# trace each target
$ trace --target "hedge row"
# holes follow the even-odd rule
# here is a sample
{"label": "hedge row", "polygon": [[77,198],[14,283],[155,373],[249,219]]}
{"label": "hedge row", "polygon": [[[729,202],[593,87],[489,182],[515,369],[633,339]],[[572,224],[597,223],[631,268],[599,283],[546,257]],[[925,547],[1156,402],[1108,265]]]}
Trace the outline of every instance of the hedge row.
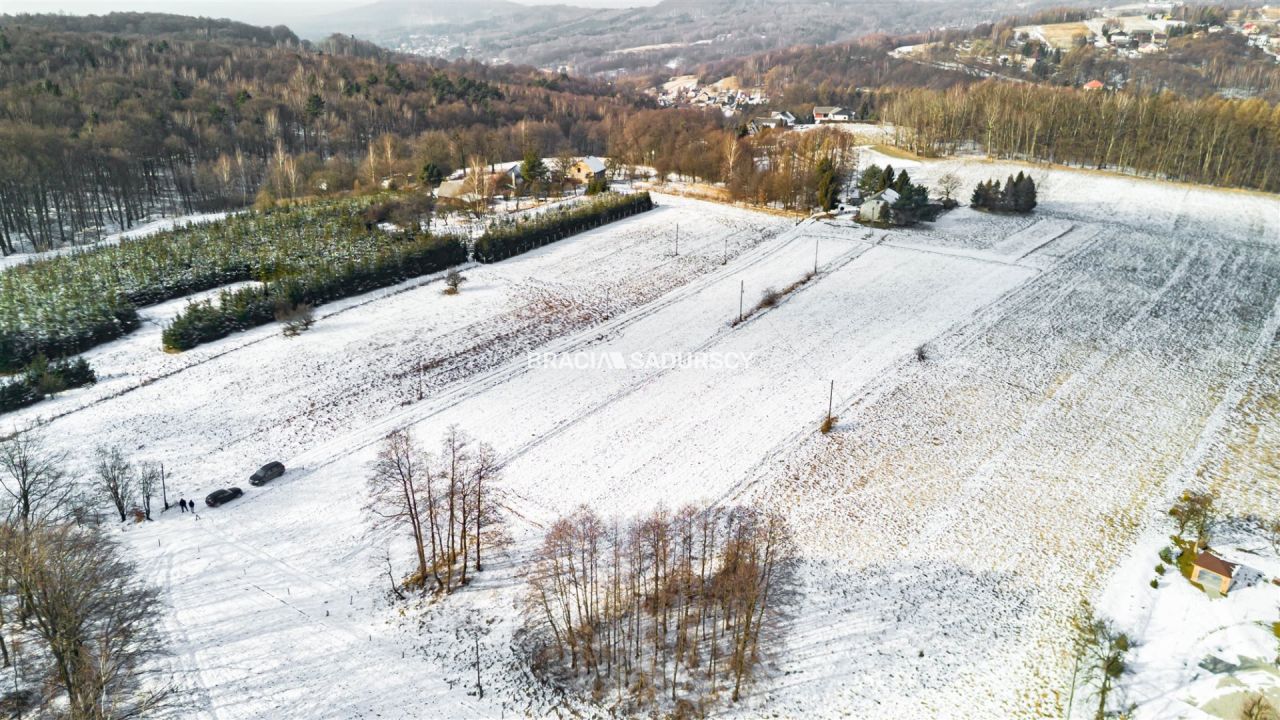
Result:
{"label": "hedge row", "polygon": [[406,236],[403,244],[386,248],[373,257],[361,260],[348,260],[337,266],[316,268],[304,275],[289,276],[280,280],[220,293],[216,304],[209,300],[189,303],[162,332],[164,349],[174,351],[186,350],[249,328],[266,324],[275,320],[277,308],[292,308],[304,303],[312,306],[396,284],[412,278],[446,269],[467,261],[465,241],[451,236]]}
{"label": "hedge row", "polygon": [[13,411],[36,403],[63,390],[91,385],[96,382],[96,375],[88,363],[82,358],[66,359],[49,362],[39,355],[21,374],[5,380],[0,380],[0,413]]}
{"label": "hedge row", "polygon": [[527,220],[493,225],[475,242],[474,255],[477,262],[488,263],[500,261],[597,227],[652,209],[654,205],[648,192],[625,195],[611,192],[602,194],[588,202],[539,214]]}
{"label": "hedge row", "polygon": [[77,354],[130,333],[140,325],[140,319],[136,308],[130,304],[112,298],[110,306],[96,322],[87,324],[68,322],[63,332],[53,335],[30,332],[6,332],[0,329],[0,373],[20,371],[39,356],[65,357]]}

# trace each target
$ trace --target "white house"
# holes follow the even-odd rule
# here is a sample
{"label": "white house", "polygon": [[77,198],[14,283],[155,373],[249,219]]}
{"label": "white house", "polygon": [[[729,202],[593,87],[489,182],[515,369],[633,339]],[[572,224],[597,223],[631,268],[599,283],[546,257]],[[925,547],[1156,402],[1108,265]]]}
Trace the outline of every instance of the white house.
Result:
{"label": "white house", "polygon": [[868,222],[887,222],[889,218],[889,210],[893,203],[899,199],[899,195],[893,188],[889,188],[872,195],[863,200],[858,212],[859,219]]}
{"label": "white house", "polygon": [[793,126],[796,121],[796,117],[789,112],[785,111],[779,112],[776,111],[771,113],[770,118],[774,120],[778,120],[782,125],[789,126]]}
{"label": "white house", "polygon": [[814,106],[813,115],[815,123],[840,122],[849,122],[852,118],[852,114],[847,110],[838,106]]}

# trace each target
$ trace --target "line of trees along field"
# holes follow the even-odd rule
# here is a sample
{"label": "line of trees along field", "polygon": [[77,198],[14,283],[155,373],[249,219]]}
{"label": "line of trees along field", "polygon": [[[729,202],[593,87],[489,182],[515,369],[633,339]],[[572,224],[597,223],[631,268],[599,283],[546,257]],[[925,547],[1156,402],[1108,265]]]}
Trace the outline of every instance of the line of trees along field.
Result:
{"label": "line of trees along field", "polygon": [[6,254],[28,247],[48,248],[109,226],[126,227],[157,212],[186,212],[248,205],[266,184],[273,197],[297,197],[374,186],[386,179],[396,159],[419,150],[418,167],[430,159],[447,168],[463,167],[470,157],[518,157],[528,145],[603,153],[607,121],[637,102],[605,85],[521,68],[407,58],[340,36],[317,46],[302,43],[285,29],[237,29],[237,23],[173,17],[170,23],[119,22],[111,15],[68,23],[55,16],[0,17],[0,250]]}
{"label": "line of trees along field", "polygon": [[782,612],[794,595],[794,545],[783,519],[747,508],[684,507],[676,511],[658,509],[633,519],[607,521],[585,506],[551,525],[527,575],[526,644],[535,673],[549,684],[572,691],[624,714],[671,712],[677,717],[705,716],[717,699],[740,700],[760,662],[780,645]]}
{"label": "line of trees along field", "polygon": [[882,108],[882,118],[904,129],[903,145],[923,155],[941,155],[976,146],[997,157],[1030,159],[1132,171],[1141,174],[1215,185],[1280,192],[1280,108],[1261,100],[1188,99],[1169,94],[1150,96],[1085,91],[990,81],[966,88],[943,91],[916,89],[898,91]]}

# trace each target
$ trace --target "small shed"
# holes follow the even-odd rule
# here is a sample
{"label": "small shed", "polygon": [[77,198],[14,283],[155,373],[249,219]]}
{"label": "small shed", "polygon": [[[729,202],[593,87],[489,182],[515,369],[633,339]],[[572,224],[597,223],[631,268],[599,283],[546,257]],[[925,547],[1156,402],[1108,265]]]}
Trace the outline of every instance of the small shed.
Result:
{"label": "small shed", "polygon": [[1226,595],[1232,583],[1233,577],[1238,566],[1234,563],[1229,562],[1206,549],[1198,554],[1193,563],[1193,567],[1190,580],[1208,589],[1215,588],[1221,595]]}
{"label": "small shed", "polygon": [[581,159],[576,162],[569,168],[568,176],[573,179],[585,183],[595,179],[603,179],[606,171],[606,166],[604,162],[598,158],[593,156],[589,156]]}

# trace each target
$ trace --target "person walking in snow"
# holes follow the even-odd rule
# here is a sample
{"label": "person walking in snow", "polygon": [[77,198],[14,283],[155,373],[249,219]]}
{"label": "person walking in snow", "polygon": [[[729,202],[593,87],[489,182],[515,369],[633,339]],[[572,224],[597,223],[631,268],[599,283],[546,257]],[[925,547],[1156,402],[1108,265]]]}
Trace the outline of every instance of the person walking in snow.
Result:
{"label": "person walking in snow", "polygon": [[184,499],[180,499],[179,503],[180,511],[184,514],[187,510],[187,503]]}

